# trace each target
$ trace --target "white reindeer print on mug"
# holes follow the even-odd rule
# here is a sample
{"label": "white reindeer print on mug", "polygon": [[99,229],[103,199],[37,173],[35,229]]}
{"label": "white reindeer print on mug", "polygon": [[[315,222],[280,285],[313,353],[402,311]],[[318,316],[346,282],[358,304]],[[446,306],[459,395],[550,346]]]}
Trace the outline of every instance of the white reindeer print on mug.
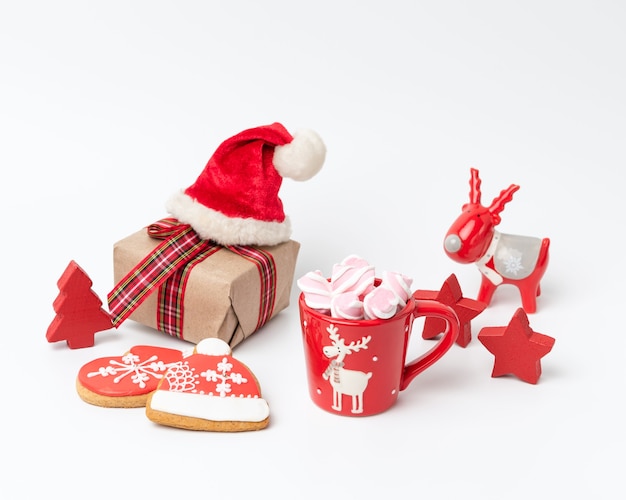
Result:
{"label": "white reindeer print on mug", "polygon": [[367,349],[367,345],[372,336],[364,337],[358,342],[353,341],[349,345],[345,345],[344,339],[340,338],[337,327],[330,325],[327,329],[332,345],[323,347],[323,354],[332,360],[324,373],[323,378],[330,381],[333,391],[333,410],[342,411],[342,399],[344,394],[352,397],[352,407],[351,412],[357,414],[363,412],[363,394],[373,373],[344,369],[344,360],[347,355],[362,349]]}

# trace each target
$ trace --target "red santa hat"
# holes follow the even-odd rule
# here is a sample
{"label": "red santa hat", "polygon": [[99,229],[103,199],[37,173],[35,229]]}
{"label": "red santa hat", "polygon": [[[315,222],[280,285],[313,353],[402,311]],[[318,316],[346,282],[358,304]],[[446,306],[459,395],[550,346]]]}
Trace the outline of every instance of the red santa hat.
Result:
{"label": "red santa hat", "polygon": [[245,130],[223,142],[214,153],[195,183],[171,197],[166,206],[168,212],[180,221],[191,225],[202,238],[212,240],[223,245],[274,245],[288,240],[291,235],[291,221],[285,214],[278,193],[284,176],[299,181],[308,180],[320,171],[325,159],[326,149],[322,139],[312,130],[302,130],[291,135],[280,122],[267,125]]}

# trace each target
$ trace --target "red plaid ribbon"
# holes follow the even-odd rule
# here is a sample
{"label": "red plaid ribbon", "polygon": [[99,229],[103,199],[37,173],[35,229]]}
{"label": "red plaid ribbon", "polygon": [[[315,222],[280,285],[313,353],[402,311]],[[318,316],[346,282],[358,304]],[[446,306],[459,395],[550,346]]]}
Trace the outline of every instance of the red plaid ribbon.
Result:
{"label": "red plaid ribbon", "polygon": [[[176,218],[165,218],[149,226],[148,233],[152,237],[165,240],[124,277],[108,295],[109,307],[114,326],[118,327],[157,287],[159,291],[157,325],[158,329],[174,336],[182,338],[183,324],[183,299],[187,280],[194,266],[217,251],[222,247],[208,240],[202,240],[189,225],[180,223]],[[229,250],[253,262],[259,271],[261,285],[259,314],[256,329],[260,328],[272,315],[274,309],[276,284],[276,267],[272,255],[260,249],[248,246],[227,246]]]}
{"label": "red plaid ribbon", "polygon": [[[157,328],[167,334],[183,339],[184,300],[183,300],[187,282],[193,268],[209,256],[218,251],[221,247],[213,242],[207,241],[207,245],[201,251],[175,270],[158,289]],[[168,239],[177,233],[180,227],[185,225],[179,223],[177,219],[171,218],[165,218],[147,227],[147,232],[151,237],[159,239]]]}
{"label": "red plaid ribbon", "polygon": [[275,263],[271,254],[255,247],[234,245],[226,247],[231,251],[254,263],[257,267],[259,272],[261,283],[261,292],[260,309],[257,324],[255,330],[259,329],[272,315],[275,303],[276,281],[276,268]]}
{"label": "red plaid ribbon", "polygon": [[169,277],[181,267],[204,251],[212,243],[206,240],[202,240],[190,226],[181,224],[173,228],[172,221],[168,221],[163,227],[154,230],[154,234],[165,235],[170,232],[164,240],[132,270],[124,277],[108,295],[108,303],[113,325],[117,327],[156,289],[162,285]]}

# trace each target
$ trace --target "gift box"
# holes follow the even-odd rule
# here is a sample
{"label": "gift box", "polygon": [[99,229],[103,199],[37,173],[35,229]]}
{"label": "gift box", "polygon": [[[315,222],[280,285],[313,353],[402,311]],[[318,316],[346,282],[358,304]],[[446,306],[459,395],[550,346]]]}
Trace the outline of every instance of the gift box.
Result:
{"label": "gift box", "polygon": [[291,239],[291,222],[278,195],[284,177],[304,182],[318,173],[324,163],[326,148],[320,137],[312,130],[301,130],[291,134],[281,123],[247,129],[223,141],[217,148],[196,180],[189,186],[172,194],[165,207],[169,216],[114,244],[114,274],[116,285],[107,297],[112,324],[116,328],[128,318],[192,343],[208,338],[219,338],[234,347],[260,328],[277,313],[288,306],[299,244]]}
{"label": "gift box", "polygon": [[[176,279],[170,278],[148,295],[128,317],[140,323],[195,344],[205,338],[214,337],[220,338],[234,347],[260,328],[263,324],[289,305],[296,261],[300,246],[298,242],[291,239],[273,246],[241,247],[250,251],[238,253],[229,247],[216,245],[198,262],[188,264],[185,272],[181,271]],[[143,229],[121,240],[114,244],[114,283],[119,283],[161,242]],[[256,258],[257,253],[267,260],[263,266]]]}

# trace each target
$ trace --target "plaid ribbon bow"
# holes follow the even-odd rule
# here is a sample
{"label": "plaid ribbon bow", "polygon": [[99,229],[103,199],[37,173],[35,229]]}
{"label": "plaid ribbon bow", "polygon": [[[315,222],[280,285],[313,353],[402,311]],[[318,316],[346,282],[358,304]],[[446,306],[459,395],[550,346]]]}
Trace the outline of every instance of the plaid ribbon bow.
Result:
{"label": "plaid ribbon bow", "polygon": [[189,224],[183,224],[173,218],[166,218],[148,226],[147,231],[150,237],[164,240],[125,276],[108,295],[108,301],[111,318],[114,326],[119,326],[155,289],[159,290],[157,317],[157,329],[182,339],[183,325],[183,299],[187,281],[193,267],[220,249],[225,248],[254,263],[259,271],[261,290],[259,315],[255,330],[259,329],[272,315],[274,309],[276,285],[276,267],[271,254],[255,247],[237,245],[221,246],[209,240],[201,239]]}

